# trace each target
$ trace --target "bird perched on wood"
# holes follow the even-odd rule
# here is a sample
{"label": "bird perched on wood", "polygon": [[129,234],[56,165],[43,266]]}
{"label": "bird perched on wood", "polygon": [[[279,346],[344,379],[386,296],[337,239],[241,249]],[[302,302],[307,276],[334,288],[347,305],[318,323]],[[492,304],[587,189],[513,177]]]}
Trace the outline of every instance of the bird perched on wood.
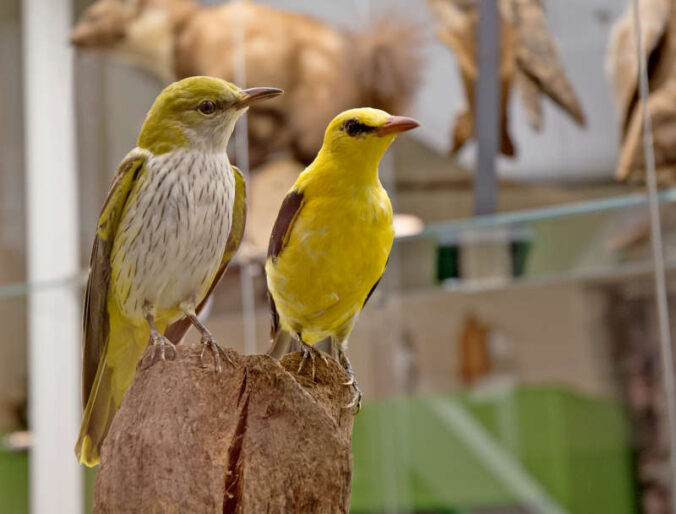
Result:
{"label": "bird perched on wood", "polygon": [[71,41],[79,49],[104,51],[128,60],[165,81],[196,75],[210,75],[237,82],[236,71],[242,63],[248,83],[275,83],[285,90],[284,97],[249,112],[248,123],[250,164],[255,167],[276,152],[289,151],[303,164],[308,164],[320,149],[324,128],[336,114],[354,105],[369,105],[394,112],[405,108],[420,81],[422,41],[420,29],[414,24],[391,17],[374,24],[363,31],[338,29],[317,19],[250,1],[232,1],[206,7],[193,0],[96,0],[81,16],[71,34]]}
{"label": "bird perched on wood", "polygon": [[[676,3],[672,0],[639,0],[638,4],[641,21],[640,27],[643,52],[648,74],[649,92],[646,106],[652,122],[656,167],[659,181],[673,183],[676,178],[676,158],[673,150],[676,145],[676,70],[675,62],[676,40]],[[642,180],[645,174],[645,159],[642,148],[643,118],[642,103],[638,93],[638,55],[636,41],[633,8],[630,2],[624,14],[615,24],[611,32],[606,59],[606,69],[612,89],[620,123],[621,145],[615,176],[620,180]]]}
{"label": "bird perched on wood", "polygon": [[[561,64],[555,43],[547,27],[542,0],[499,0],[501,26],[500,55],[501,121],[501,153],[512,157],[516,152],[509,132],[508,119],[508,101],[514,81],[520,91],[528,121],[533,129],[539,132],[542,128],[542,111],[540,100],[542,94],[546,95],[567,113],[582,127],[586,124],[583,110]],[[439,39],[451,48],[456,57],[466,93],[468,105],[465,111],[457,118],[454,129],[451,153],[456,153],[468,141],[474,137],[474,94],[478,73],[477,60],[478,0],[427,0],[429,7],[437,15]]]}
{"label": "bird perched on wood", "polygon": [[383,111],[369,108],[347,110],[333,119],[326,130],[322,147],[315,159],[301,174],[283,201],[271,235],[266,264],[267,281],[272,313],[273,348],[287,333],[295,338],[303,354],[300,369],[308,357],[312,360],[313,376],[316,356],[326,357],[312,346],[325,338],[331,338],[338,352],[339,361],[350,376],[350,384],[354,386],[355,396],[351,405],[360,408],[361,394],[345,351],[348,337],[359,314],[373,292],[385,270],[394,236],[392,208],[387,194],[378,178],[378,165],[383,155],[398,134],[416,127],[420,124],[411,118],[392,116]]}
{"label": "bird perched on wood", "polygon": [[[75,451],[80,462],[91,466],[99,462],[99,447],[133,377],[139,357],[149,341],[163,359],[191,324],[200,332],[204,349],[210,348],[220,372],[220,348],[209,331],[197,318],[197,313],[225,270],[241,239],[245,220],[245,187],[241,173],[228,163],[226,147],[236,121],[252,102],[279,95],[282,90],[271,88],[240,89],[222,80],[209,77],[194,77],[169,85],[155,100],[139,134],[137,146],[122,161],[100,215],[94,243],[84,305],[83,336],[83,418]],[[175,322],[173,326],[163,336],[166,326]]]}

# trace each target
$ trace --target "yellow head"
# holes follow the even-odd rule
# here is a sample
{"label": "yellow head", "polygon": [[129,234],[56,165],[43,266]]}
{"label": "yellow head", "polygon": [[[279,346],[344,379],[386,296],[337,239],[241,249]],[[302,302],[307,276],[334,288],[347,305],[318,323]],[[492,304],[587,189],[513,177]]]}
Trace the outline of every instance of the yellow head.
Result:
{"label": "yellow head", "polygon": [[203,76],[187,78],[174,83],[165,88],[156,99],[147,116],[138,139],[139,147],[147,149],[156,154],[181,148],[199,149],[203,151],[224,152],[235,123],[251,103],[279,95],[282,91],[275,88],[261,88],[241,89],[221,79]]}
{"label": "yellow head", "polygon": [[359,169],[376,167],[385,152],[398,134],[420,125],[415,119],[399,116],[392,116],[384,111],[371,108],[358,108],[345,111],[335,117],[327,127],[322,148],[320,152],[321,157],[334,159],[341,163],[341,167],[348,166]]}

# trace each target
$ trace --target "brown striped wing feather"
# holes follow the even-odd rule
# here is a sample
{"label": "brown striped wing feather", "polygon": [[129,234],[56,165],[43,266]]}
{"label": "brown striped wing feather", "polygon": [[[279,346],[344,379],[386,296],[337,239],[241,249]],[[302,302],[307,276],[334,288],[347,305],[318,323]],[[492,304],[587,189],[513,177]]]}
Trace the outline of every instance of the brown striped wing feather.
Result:
{"label": "brown striped wing feather", "polygon": [[84,298],[82,356],[83,360],[82,375],[82,393],[83,407],[86,406],[99,364],[110,330],[107,306],[107,296],[111,273],[110,255],[112,250],[114,237],[130,193],[143,168],[146,158],[144,154],[137,151],[129,154],[122,162],[115,176],[98,221],[97,233],[94,240],[90,262],[90,270]]}

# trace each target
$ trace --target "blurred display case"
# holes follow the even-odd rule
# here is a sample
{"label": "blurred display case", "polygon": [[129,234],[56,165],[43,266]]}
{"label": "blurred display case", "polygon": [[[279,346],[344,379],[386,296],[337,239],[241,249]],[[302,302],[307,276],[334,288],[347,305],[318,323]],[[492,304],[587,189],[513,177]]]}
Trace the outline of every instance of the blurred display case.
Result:
{"label": "blurred display case", "polygon": [[[398,138],[380,169],[396,212],[416,216],[423,228],[396,239],[386,276],[360,318],[350,340],[349,354],[365,396],[364,410],[354,419],[352,509],[355,513],[406,512],[435,513],[670,513],[668,426],[661,376],[646,190],[641,183],[619,183],[613,178],[620,131],[602,66],[611,27],[625,6],[608,0],[547,2],[547,21],[587,115],[587,129],[578,128],[548,101],[544,103],[545,131],[536,134],[529,128],[522,99],[514,94],[508,108],[519,153],[515,159],[499,158],[498,213],[475,217],[472,147],[453,158],[448,156],[453,115],[465,100],[452,53],[435,38],[435,20],[422,1],[344,2],[307,2],[280,0],[260,3],[309,14],[341,27],[367,24],[378,15],[400,10],[422,23],[427,38],[425,75],[409,112],[423,123],[419,136]],[[131,147],[146,110],[162,85],[160,79],[99,54],[78,54],[76,62],[81,274],[43,283],[26,283],[26,230],[23,138],[20,1],[0,5],[0,324],[0,435],[30,428],[27,416],[27,364],[28,294],[60,288],[81,295],[97,215],[118,162]],[[263,191],[251,199],[249,238],[215,293],[207,323],[218,340],[240,352],[267,350],[269,321],[263,265],[268,228],[285,191],[303,166],[287,159],[251,170],[250,190]],[[0,512],[28,512],[28,450],[6,436],[0,440]],[[667,184],[659,193],[672,329],[676,327],[676,190]],[[87,506],[90,502],[95,472],[86,472]],[[75,2],[78,16],[89,3]]]}

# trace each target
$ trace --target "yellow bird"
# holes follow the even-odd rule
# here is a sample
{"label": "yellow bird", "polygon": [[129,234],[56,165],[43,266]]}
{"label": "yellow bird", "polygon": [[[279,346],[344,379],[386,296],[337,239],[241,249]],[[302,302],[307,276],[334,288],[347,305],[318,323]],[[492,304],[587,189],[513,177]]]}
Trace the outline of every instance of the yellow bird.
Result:
{"label": "yellow bird", "polygon": [[80,462],[91,466],[99,463],[99,448],[133,378],[140,355],[150,340],[163,360],[167,349],[175,351],[174,346],[192,324],[199,330],[205,348],[211,348],[219,371],[221,349],[197,316],[205,301],[225,271],[241,240],[245,221],[245,190],[243,176],[228,161],[226,147],[236,121],[254,101],[279,95],[281,90],[270,88],[241,89],[222,80],[209,77],[191,77],[168,86],[153,103],[139,135],[138,144],[121,163],[99,217],[84,305],[82,382],[84,411],[75,452]]}
{"label": "yellow bird", "polygon": [[399,133],[415,128],[420,124],[411,118],[390,115],[383,111],[370,108],[347,110],[333,119],[326,130],[322,147],[315,159],[299,177],[283,201],[271,235],[266,264],[267,282],[271,306],[273,347],[287,334],[295,338],[303,354],[299,372],[307,358],[311,358],[314,378],[315,355],[325,358],[313,345],[326,338],[330,338],[338,352],[339,361],[350,377],[348,384],[354,386],[355,396],[349,407],[356,406],[358,412],[361,405],[361,395],[350,363],[345,353],[348,337],[361,310],[375,289],[386,267],[394,236],[392,209],[389,198],[379,179],[378,166],[382,156]]}

